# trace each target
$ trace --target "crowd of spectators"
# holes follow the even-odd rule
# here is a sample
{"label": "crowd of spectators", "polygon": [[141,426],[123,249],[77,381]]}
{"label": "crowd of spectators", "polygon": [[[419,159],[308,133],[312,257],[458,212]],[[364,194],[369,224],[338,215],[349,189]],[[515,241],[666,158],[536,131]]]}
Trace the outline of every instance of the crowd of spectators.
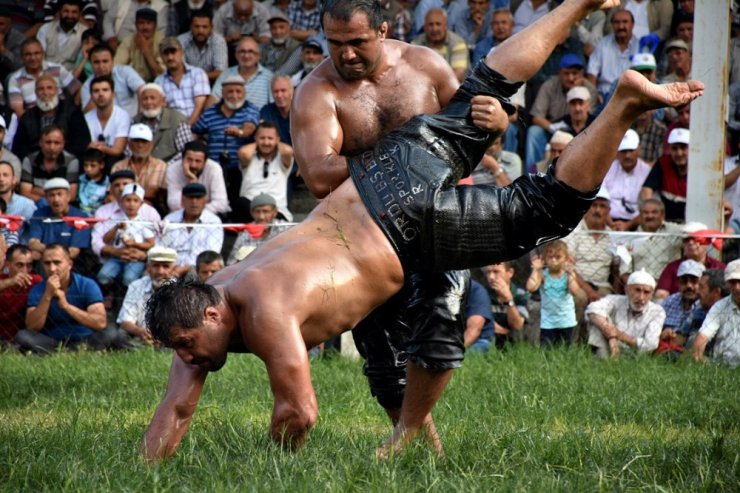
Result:
{"label": "crowd of spectators", "polygon": [[[141,317],[147,296],[173,275],[206,278],[225,265],[241,260],[261,243],[292,224],[291,194],[298,182],[289,125],[293,90],[329,53],[321,28],[319,0],[40,0],[0,1],[0,199],[1,213],[0,336],[25,351],[50,352],[60,343],[105,348],[152,342]],[[624,137],[597,198],[572,235],[518,261],[488,266],[472,290],[465,341],[471,349],[503,348],[522,339],[521,333],[535,317],[543,346],[586,342],[601,356],[618,356],[622,350],[676,354],[692,343],[697,360],[707,347],[731,364],[740,363],[740,267],[712,235],[703,225],[684,222],[690,141],[690,106],[644,113]],[[466,183],[505,186],[524,173],[544,171],[576,135],[585,130],[611,96],[621,72],[633,68],[652,81],[684,81],[691,77],[694,0],[622,0],[620,8],[593,12],[564,39],[539,72],[512,98],[517,110],[506,133],[496,140]],[[446,60],[459,80],[490,50],[555,7],[558,0],[381,0],[389,38],[429,47]],[[736,157],[740,117],[730,113],[724,195],[728,233],[740,232],[740,158]],[[740,37],[731,42],[731,95],[740,95]],[[532,299],[541,304],[531,318]]]}

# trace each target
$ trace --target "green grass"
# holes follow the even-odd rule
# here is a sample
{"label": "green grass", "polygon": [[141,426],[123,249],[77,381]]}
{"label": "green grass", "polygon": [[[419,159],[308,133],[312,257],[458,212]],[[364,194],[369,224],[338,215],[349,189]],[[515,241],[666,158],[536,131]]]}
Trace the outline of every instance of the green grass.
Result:
{"label": "green grass", "polygon": [[391,432],[383,414],[369,395],[358,363],[336,358],[313,362],[313,376],[320,407],[320,418],[306,447],[296,454],[283,453],[266,438],[271,399],[263,366],[255,357],[234,355],[222,371],[210,376],[196,416],[177,456],[158,467],[147,466],[135,453],[141,436],[164,390],[170,357],[166,352],[143,351],[117,354],[71,353],[42,358],[0,353],[0,491],[376,491],[391,492],[442,491],[740,491],[740,372],[722,367],[644,358],[607,362],[596,361],[584,350],[542,352],[524,346],[508,352],[469,358],[458,371],[434,412],[447,454],[441,459],[420,444],[386,462],[375,461],[374,450]]}

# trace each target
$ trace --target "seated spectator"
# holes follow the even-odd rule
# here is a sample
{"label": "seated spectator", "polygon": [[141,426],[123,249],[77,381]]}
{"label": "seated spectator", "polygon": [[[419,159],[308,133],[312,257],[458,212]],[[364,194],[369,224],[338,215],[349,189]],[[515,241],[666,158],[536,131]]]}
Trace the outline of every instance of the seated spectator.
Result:
{"label": "seated spectator", "polygon": [[[223,232],[221,220],[214,214],[205,209],[207,190],[201,183],[191,183],[184,187],[182,193],[182,208],[167,215],[164,219],[169,224],[159,239],[158,245],[177,250],[177,265],[175,269],[175,273],[179,278],[186,274],[194,264],[198,254],[206,250],[221,251],[223,243]],[[205,227],[201,225],[213,225],[213,227]]]}
{"label": "seated spectator", "polygon": [[3,308],[0,312],[0,341],[13,341],[17,332],[25,327],[26,302],[31,288],[43,281],[40,275],[33,273],[33,261],[31,251],[24,245],[17,244],[9,246],[5,254],[5,266],[8,272],[0,271],[0,304]]}
{"label": "seated spectator", "polygon": [[321,10],[318,0],[295,0],[290,3],[286,12],[291,24],[291,36],[300,41],[304,41],[312,36],[316,35],[321,29]]}
{"label": "seated spectator", "polygon": [[74,67],[77,55],[80,50],[82,33],[88,28],[81,22],[81,6],[79,0],[58,0],[57,18],[44,23],[39,29],[36,35],[46,55],[46,59],[50,62],[61,64],[66,69],[71,72]]}
{"label": "seated spectator", "polygon": [[191,0],[184,2],[178,2],[173,6],[175,10],[175,16],[170,16],[169,32],[180,34],[187,32],[190,27],[193,13],[203,10],[214,12],[215,10],[213,0]]}
{"label": "seated spectator", "polygon": [[84,212],[70,205],[71,198],[70,185],[64,178],[54,178],[47,181],[44,186],[44,192],[47,205],[41,206],[37,209],[30,221],[28,245],[33,254],[35,260],[40,259],[49,244],[60,244],[64,246],[72,260],[77,258],[82,250],[90,247],[90,229],[79,229],[63,221],[45,222],[44,219],[50,218],[61,219],[66,216],[75,217],[87,217]]}
{"label": "seated spectator", "polygon": [[42,129],[39,142],[40,150],[30,154],[23,160],[20,189],[21,194],[29,198],[35,202],[44,196],[45,184],[53,178],[62,178],[67,182],[73,198],[77,193],[79,170],[79,163],[75,156],[65,151],[65,137],[63,131],[55,125],[50,125]]}
{"label": "seated spectator", "polygon": [[106,163],[110,165],[122,157],[126,146],[130,123],[130,115],[114,102],[115,83],[110,75],[103,75],[92,79],[90,83],[91,93],[94,108],[85,113],[85,117],[91,140],[89,147],[100,150],[106,157]]}
{"label": "seated spectator", "polygon": [[532,259],[532,271],[526,283],[527,292],[533,293],[539,290],[541,299],[540,340],[540,347],[551,347],[555,345],[564,345],[569,346],[577,323],[576,319],[575,298],[582,296],[572,259],[569,254],[567,244],[561,240],[556,240],[545,245],[541,257],[535,255]]}
{"label": "seated spectator", "polygon": [[17,29],[13,22],[10,10],[3,5],[0,9],[0,37],[3,37],[2,49],[0,49],[0,73],[6,74],[14,71],[22,66],[21,49],[21,45],[26,38],[22,32]]}
{"label": "seated spectator", "polygon": [[[698,283],[698,299],[695,303],[689,315],[677,332],[677,338],[681,337],[686,348],[692,347],[697,333],[701,328],[711,307],[720,300],[729,294],[722,269],[709,269],[704,271]],[[707,348],[711,348],[711,343],[707,343]]]}
{"label": "seated spectator", "polygon": [[144,188],[146,202],[157,207],[160,201],[160,191],[166,190],[167,186],[166,176],[167,166],[163,161],[152,156],[153,136],[150,128],[144,124],[133,124],[128,132],[128,143],[131,156],[116,163],[112,168],[112,172],[129,169],[134,172],[138,184]]}
{"label": "seated spectator", "polygon": [[631,12],[634,17],[634,33],[636,37],[642,41],[644,37],[651,38],[655,45],[659,42],[665,41],[669,36],[674,6],[675,3],[670,0],[621,0],[622,7]]}
{"label": "seated spectator", "polygon": [[710,342],[714,343],[710,354],[713,359],[726,364],[733,368],[737,367],[740,363],[740,260],[734,260],[727,265],[724,277],[730,291],[730,295],[716,302],[709,310],[693,345],[693,358],[697,361],[703,361],[705,350]]}
{"label": "seated spectator", "polygon": [[243,259],[264,241],[275,236],[287,228],[279,225],[287,223],[278,217],[278,211],[275,198],[268,194],[260,194],[253,198],[250,204],[251,207],[250,212],[253,224],[266,226],[260,235],[255,236],[248,231],[243,231],[238,234],[228,258],[227,264],[230,265]]}
{"label": "seated spectator", "polygon": [[599,41],[589,59],[587,71],[587,76],[591,83],[596,85],[601,97],[605,98],[614,82],[619,78],[624,71],[630,69],[630,57],[637,52],[639,43],[638,38],[633,35],[634,19],[632,13],[627,10],[618,10],[611,16],[610,23],[612,32],[605,36]]}
{"label": "seated spectator", "polygon": [[662,155],[663,145],[667,132],[667,128],[665,124],[654,117],[656,111],[653,110],[642,113],[633,123],[632,127],[638,134],[641,144],[639,150],[639,155],[642,160],[652,167],[653,167],[658,159]]}
{"label": "seated spectator", "polygon": [[102,43],[102,36],[94,29],[87,29],[82,33],[81,40],[81,47],[74,64],[74,67],[72,71],[74,77],[81,81],[84,81],[93,77],[92,66],[89,59],[90,51],[92,48]]}
{"label": "seated spectator", "polygon": [[327,55],[326,51],[321,41],[315,36],[303,42],[300,55],[300,67],[298,71],[292,74],[291,78],[291,82],[294,87],[297,87],[303,79],[321,63]]}
{"label": "seated spectator", "polygon": [[137,93],[145,83],[139,74],[131,67],[127,65],[113,65],[114,52],[107,44],[99,44],[90,50],[90,59],[93,70],[93,77],[89,79],[83,84],[80,92],[83,111],[87,112],[93,109],[95,105],[91,98],[91,82],[102,76],[110,76],[113,81],[115,105],[121,108],[131,117],[135,116],[137,112]]}
{"label": "seated spectator", "polygon": [[174,277],[174,268],[178,253],[172,249],[154,246],[146,254],[146,275],[131,283],[128,288],[116,321],[120,328],[131,336],[149,344],[154,342],[145,324],[145,312],[146,304],[151,295],[165,283]]}
{"label": "seated spectator", "polygon": [[725,264],[708,255],[708,248],[712,238],[693,234],[708,228],[700,223],[693,222],[685,224],[683,231],[685,235],[683,239],[682,255],[680,259],[668,263],[662,272],[658,281],[655,295],[656,299],[663,299],[669,295],[679,291],[679,286],[677,273],[680,265],[683,261],[689,259],[694,260],[705,266],[706,269],[725,269]]}
{"label": "seated spectator", "polygon": [[428,11],[425,17],[424,26],[424,33],[413,39],[412,44],[429,47],[441,55],[450,66],[455,74],[458,80],[462,81],[469,67],[469,54],[467,45],[465,41],[462,37],[448,29],[447,20],[447,15],[444,9],[435,8]]}
{"label": "seated spectator", "polygon": [[640,224],[640,217],[638,207],[639,195],[643,184],[651,169],[649,165],[642,161],[639,157],[640,140],[638,134],[630,128],[626,133],[619,145],[617,155],[605,177],[603,183],[610,195],[610,225],[613,229],[621,231],[632,230]]}
{"label": "seated spectator", "polygon": [[518,1],[514,0],[510,6],[514,15],[515,25],[513,32],[517,33],[523,29],[548,13],[554,7],[553,2],[546,0],[540,0]]}
{"label": "seated spectator", "polygon": [[644,271],[636,271],[628,278],[625,295],[609,295],[588,305],[585,313],[588,320],[588,343],[599,358],[618,358],[622,350],[631,349],[641,353],[649,353],[657,349],[665,315],[663,308],[651,301],[656,281]]}
{"label": "seated spectator", "polygon": [[175,211],[181,207],[182,190],[188,183],[200,183],[207,189],[207,198],[206,209],[215,214],[224,214],[230,211],[222,168],[214,161],[207,157],[207,149],[205,145],[197,140],[186,144],[181,158],[176,158],[167,165],[166,180],[168,184],[167,193],[167,205],[170,211]]}
{"label": "seated spectator", "polygon": [[553,160],[560,156],[568,144],[573,140],[574,136],[564,131],[555,131],[550,139],[549,143],[545,148],[545,155],[543,160],[536,163],[536,172],[545,173]]}
{"label": "seated spectator", "polygon": [[499,186],[505,186],[509,184],[521,175],[523,170],[521,158],[515,153],[503,149],[503,140],[504,136],[500,135],[492,142],[491,146],[487,149],[483,159],[476,168],[471,175],[474,183],[477,184],[494,183]]}
{"label": "seated spectator", "polygon": [[213,21],[215,31],[225,38],[232,53],[238,49],[239,41],[247,36],[258,39],[262,42],[267,42],[271,36],[268,21],[270,14],[269,7],[262,3],[251,0],[227,0],[215,13]]}
{"label": "seated spectator", "polygon": [[280,141],[292,146],[292,140],[290,132],[290,112],[294,91],[293,85],[289,76],[285,75],[275,75],[271,83],[271,89],[274,102],[266,104],[260,111],[260,121],[268,121],[274,123],[277,127]]}
{"label": "seated spectator", "polygon": [[163,89],[155,83],[147,83],[140,89],[139,98],[140,112],[133,119],[133,124],[144,123],[149,127],[153,134],[153,148],[150,155],[165,162],[182,152],[186,143],[192,141],[192,134],[186,118],[178,111],[166,107],[166,99]]}
{"label": "seated spectator", "polygon": [[703,265],[689,258],[681,263],[678,270],[679,291],[665,298],[660,303],[666,314],[662,332],[660,336],[661,346],[665,346],[665,350],[676,350],[680,352],[686,342],[686,338],[679,333],[688,318],[698,298],[698,284],[705,270]]}
{"label": "seated spectator", "polygon": [[180,112],[186,117],[189,125],[193,126],[202,113],[205,107],[210,88],[206,72],[201,68],[189,65],[184,62],[184,54],[182,46],[178,39],[174,37],[167,37],[159,44],[159,49],[166,67],[166,71],[157,76],[154,82],[164,89],[167,106]]}
{"label": "seated spectator", "polygon": [[45,280],[33,287],[28,295],[26,319],[26,329],[20,330],[16,335],[16,342],[22,351],[30,351],[34,353],[52,353],[60,345],[72,348],[83,342],[93,349],[105,349],[121,345],[121,335],[116,329],[106,328],[106,313],[103,303],[103,296],[95,281],[72,271],[73,260],[66,246],[54,243],[49,245],[43,254],[43,264],[45,275]]}
{"label": "seated spectator", "polygon": [[[481,40],[491,34],[491,22],[493,11],[489,8],[491,4],[490,0],[467,0],[467,5],[455,11],[455,15],[448,17],[448,26],[450,30],[462,37],[471,50]],[[512,30],[513,28],[513,16],[512,18]]]}
{"label": "seated spectator", "polygon": [[64,149],[73,156],[80,156],[90,143],[90,136],[84,116],[78,107],[69,99],[59,100],[58,89],[56,79],[50,75],[42,75],[35,82],[36,105],[26,111],[19,120],[18,128],[13,141],[13,149],[15,154],[23,158],[40,149],[39,143],[43,129],[51,125],[58,127],[63,133],[65,137]]}
{"label": "seated spectator", "polygon": [[207,250],[202,252],[197,256],[194,270],[198,280],[205,283],[207,280],[217,272],[224,268],[224,262],[222,257],[218,252]]}
{"label": "seated spectator", "polygon": [[674,82],[684,82],[691,79],[692,55],[689,45],[684,41],[680,39],[673,39],[666,44],[665,50],[669,68],[667,74],[663,77],[661,82],[665,83]]}
{"label": "seated spectator", "polygon": [[225,169],[228,195],[231,203],[236,199],[241,179],[238,154],[240,147],[253,140],[252,137],[259,122],[259,109],[253,104],[247,100],[243,79],[238,74],[226,78],[222,81],[223,87],[223,99],[216,105],[208,107],[193,127],[192,131],[195,136],[204,140],[208,146],[208,158],[218,162]]}
{"label": "seated spectator", "polygon": [[226,80],[235,80],[234,77],[240,77],[245,88],[245,93],[251,103],[259,110],[266,104],[272,101],[270,85],[273,76],[272,72],[260,64],[260,48],[257,42],[252,37],[245,37],[239,41],[236,51],[236,57],[237,65],[229,67],[223,71],[214,84],[206,105],[211,106],[223,100],[222,87]]}
{"label": "seated spectator", "polygon": [[464,344],[467,352],[486,352],[489,350],[493,333],[493,314],[491,308],[491,301],[485,288],[475,280],[471,280],[466,306],[465,315],[466,325],[465,323]]}
{"label": "seated spectator", "polygon": [[510,37],[513,33],[514,21],[513,16],[510,10],[504,8],[495,10],[493,12],[490,19],[490,28],[487,34],[479,39],[474,45],[472,52],[471,62],[473,65],[486,56],[493,47],[501,43]]}
{"label": "seated spectator", "polygon": [[5,145],[4,143],[7,127],[5,119],[0,114],[0,161],[9,163],[13,168],[14,173],[16,176],[20,176],[22,168],[21,162],[18,156],[10,151]]}
{"label": "seated spectator", "polygon": [[287,193],[287,184],[293,161],[293,151],[292,147],[280,142],[276,126],[270,122],[262,122],[257,129],[255,136],[256,143],[242,147],[239,151],[239,162],[243,176],[239,193],[239,199],[234,206],[234,210],[238,217],[246,217],[245,212],[250,209],[249,201],[259,194],[264,193],[270,194],[277,202],[279,213],[285,220],[292,221],[292,213],[288,210]]}
{"label": "seated spectator", "polygon": [[97,149],[90,148],[86,150],[82,157],[84,173],[80,176],[80,180],[78,190],[77,202],[81,210],[88,214],[94,214],[97,209],[102,206],[108,195],[108,190],[110,185],[109,180],[104,171],[105,165],[105,158],[102,152]]}
{"label": "seated spectator", "polygon": [[35,83],[38,78],[43,75],[49,75],[55,78],[61,95],[62,89],[67,97],[72,97],[78,92],[80,85],[79,81],[61,65],[45,61],[43,48],[38,40],[34,38],[28,38],[21,44],[21,52],[23,67],[10,74],[7,85],[9,105],[19,118],[23,116],[24,112],[36,104]]}
{"label": "seated spectator", "polygon": [[[102,206],[95,211],[95,217],[106,221],[97,222],[92,231],[91,244],[93,253],[102,259],[111,258],[119,258],[123,260],[134,260],[143,261],[147,259],[145,253],[138,249],[126,247],[119,248],[104,243],[103,236],[117,224],[109,219],[123,213],[120,203],[122,192],[127,185],[135,183],[135,175],[133,171],[126,169],[113,172],[110,176],[110,202]],[[160,215],[151,205],[144,203],[139,210],[139,214],[142,220],[157,224],[161,221]]]}
{"label": "seated spectator", "polygon": [[[145,253],[154,246],[156,235],[156,225],[143,222],[140,211],[144,198],[144,188],[134,182],[126,186],[121,194],[120,205],[122,212],[113,216],[111,220],[115,225],[109,229],[103,237],[103,242],[116,248],[127,248],[139,250]],[[109,257],[104,263],[97,276],[98,283],[105,289],[109,287],[121,276],[123,286],[128,287],[132,282],[141,277],[145,269],[145,263],[136,259]]]}
{"label": "seated spectator", "polygon": [[226,42],[222,35],[213,31],[212,12],[205,10],[193,12],[191,19],[190,31],[179,35],[178,38],[184,49],[186,63],[202,68],[207,74],[210,83],[213,84],[218,77],[228,66],[228,50]]}
{"label": "seated spectator", "polygon": [[270,32],[270,40],[261,46],[261,63],[266,69],[271,71],[275,74],[284,75],[290,75],[296,72],[300,67],[301,42],[290,36],[290,22],[287,16],[283,12],[278,9],[273,9],[268,21]]}
{"label": "seated spectator", "polygon": [[[138,33],[138,21],[142,18],[155,23],[157,31],[163,34],[168,32],[168,19],[170,12],[170,4],[164,1],[136,0],[110,0],[109,4],[103,19],[103,36],[107,43],[116,50],[120,42]],[[138,13],[143,10],[143,14]]]}
{"label": "seated spectator", "polygon": [[568,113],[561,119],[555,122],[551,125],[551,129],[564,131],[575,136],[592,123],[595,118],[591,113],[591,95],[588,89],[583,86],[576,86],[569,90],[566,95],[566,99],[568,107]]}
{"label": "seated spectator", "polygon": [[509,262],[490,265],[482,268],[488,283],[491,306],[493,314],[493,335],[483,330],[480,337],[490,340],[494,339],[497,348],[502,349],[509,343],[513,343],[521,339],[521,332],[529,317],[527,308],[528,296],[526,291],[512,282],[515,271],[513,264]]}
{"label": "seated spectator", "polygon": [[115,51],[114,64],[131,66],[145,82],[151,82],[166,70],[159,47],[164,37],[164,33],[157,30],[157,12],[148,8],[140,8],[135,15],[135,32],[129,36],[123,38],[120,44],[116,47],[117,43],[108,43]]}
{"label": "seated spectator", "polygon": [[[27,220],[32,216],[36,209],[36,207],[33,201],[19,194],[15,193],[15,189],[17,184],[17,175],[15,175],[14,168],[10,163],[0,160],[0,198],[5,202],[5,214],[19,216]],[[21,238],[27,225],[27,221],[24,221],[15,233],[16,238]]]}
{"label": "seated spectator", "polygon": [[690,133],[688,129],[676,128],[669,133],[668,141],[670,145],[670,155],[660,157],[651,170],[644,183],[639,197],[644,200],[653,196],[657,196],[665,203],[666,219],[673,222],[683,223],[685,219],[685,210],[687,190],[688,165]]}

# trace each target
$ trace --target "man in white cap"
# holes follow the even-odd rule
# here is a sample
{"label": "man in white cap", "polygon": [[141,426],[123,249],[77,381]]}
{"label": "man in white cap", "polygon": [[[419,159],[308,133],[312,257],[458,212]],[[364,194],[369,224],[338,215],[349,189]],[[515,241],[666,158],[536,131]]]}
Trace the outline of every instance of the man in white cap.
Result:
{"label": "man in white cap", "polygon": [[539,172],[546,173],[551,161],[560,156],[567,145],[573,140],[574,136],[566,131],[558,130],[551,137],[547,147],[545,149],[545,154],[544,159],[536,163],[536,171]]}
{"label": "man in white cap", "polygon": [[148,83],[141,87],[139,94],[139,103],[140,111],[133,119],[133,123],[144,123],[153,131],[153,143],[152,156],[166,162],[182,152],[185,145],[192,140],[192,134],[186,117],[178,111],[167,107],[164,90],[158,85],[154,83]]}
{"label": "man in white cap", "polygon": [[562,119],[555,122],[549,128],[554,131],[561,130],[575,136],[586,128],[595,118],[591,113],[591,92],[584,86],[575,86],[567,92],[566,97],[568,112]]}
{"label": "man in white cap", "polygon": [[153,135],[151,129],[145,124],[139,123],[131,126],[128,133],[128,145],[131,152],[131,156],[116,163],[112,168],[112,172],[128,169],[132,170],[136,177],[136,182],[145,189],[145,200],[156,207],[161,200],[160,192],[167,189],[166,175],[167,167],[165,162],[152,156],[153,142]]}
{"label": "man in white cap", "polygon": [[611,195],[610,203],[611,227],[616,230],[623,231],[634,229],[640,222],[638,207],[638,198],[643,184],[651,169],[646,163],[639,158],[640,139],[636,131],[628,129],[619,145],[616,158],[612,163],[603,183]]}
{"label": "man in white cap", "polygon": [[666,211],[666,220],[681,223],[685,221],[685,213],[688,167],[690,132],[685,128],[673,128],[668,137],[668,142],[670,149],[668,156],[661,156],[651,170],[643,184],[639,199],[647,199],[655,194],[664,202]]}
{"label": "man in white cap", "polygon": [[174,270],[177,259],[177,252],[173,249],[154,245],[147,253],[146,275],[130,284],[127,291],[116,321],[120,328],[130,335],[148,343],[152,343],[152,338],[146,327],[144,319],[145,305],[152,293],[168,280],[174,277]]}
{"label": "man in white cap", "polygon": [[713,305],[709,311],[693,345],[693,356],[696,361],[704,361],[704,354],[709,342],[713,342],[711,353],[713,358],[721,361],[734,368],[740,365],[740,259],[731,262],[727,265],[724,277],[730,291],[730,295],[722,299]]}
{"label": "man in white cap", "polygon": [[679,335],[678,331],[685,322],[698,298],[699,281],[705,270],[705,266],[691,259],[687,259],[680,263],[678,271],[679,291],[667,297],[660,303],[666,313],[666,317],[660,339],[678,346],[683,346],[686,341],[685,337]]}
{"label": "man in white cap", "polygon": [[628,278],[625,295],[610,295],[588,305],[585,312],[588,320],[588,343],[599,358],[617,358],[622,350],[633,349],[640,353],[652,352],[658,347],[660,334],[666,315],[662,307],[651,301],[655,285],[655,279],[643,270],[632,273]]}

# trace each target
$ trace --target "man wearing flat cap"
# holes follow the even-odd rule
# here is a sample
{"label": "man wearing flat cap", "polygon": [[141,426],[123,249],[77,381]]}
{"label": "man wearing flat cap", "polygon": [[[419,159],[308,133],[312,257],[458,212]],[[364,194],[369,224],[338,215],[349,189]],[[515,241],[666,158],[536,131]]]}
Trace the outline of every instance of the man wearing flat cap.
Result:
{"label": "man wearing flat cap", "polygon": [[[166,0],[111,0],[103,20],[103,39],[115,49],[121,41],[135,34],[137,30],[136,21],[145,18],[150,22],[154,22],[157,31],[163,34],[167,34],[169,6],[170,2]],[[144,9],[143,15],[138,13]]]}
{"label": "man wearing flat cap", "polygon": [[167,162],[183,150],[185,145],[193,139],[190,127],[184,115],[178,111],[166,106],[166,99],[164,91],[160,86],[154,83],[147,83],[139,90],[139,105],[140,111],[133,119],[133,123],[142,123],[148,126],[153,133],[153,143],[152,156]]}
{"label": "man wearing flat cap", "polygon": [[175,274],[179,277],[185,275],[196,263],[196,258],[202,251],[209,250],[220,252],[223,244],[223,232],[221,220],[217,216],[206,209],[207,191],[201,183],[190,183],[182,189],[182,208],[165,216],[164,220],[167,225],[156,245],[173,249],[177,252]]}
{"label": "man wearing flat cap", "polygon": [[[147,8],[143,8],[136,11],[135,22],[135,32],[124,38],[116,50],[114,65],[130,65],[141,77],[144,81],[149,82],[153,81],[155,77],[164,72],[165,68],[159,49],[160,44],[165,34],[157,29],[157,16],[154,10]],[[108,44],[115,48],[118,42],[112,43],[108,39]]]}
{"label": "man wearing flat cap", "polygon": [[273,9],[268,21],[271,36],[270,40],[261,46],[261,64],[275,74],[284,75],[291,75],[300,69],[301,65],[300,57],[301,51],[301,43],[290,36],[290,22],[285,13],[278,9]]}
{"label": "man wearing flat cap", "polygon": [[166,67],[166,71],[155,78],[155,82],[164,90],[168,106],[181,112],[188,120],[188,125],[193,125],[201,115],[210,92],[210,86],[206,72],[202,69],[185,63],[183,47],[177,37],[167,37],[159,44],[159,50]]}
{"label": "man wearing flat cap", "polygon": [[630,349],[642,353],[648,353],[657,349],[661,332],[666,315],[662,307],[650,300],[656,285],[654,278],[643,270],[631,273],[628,279],[624,295],[609,295],[588,305],[585,312],[588,322],[588,342],[595,354],[601,358],[618,358],[621,351]]}

